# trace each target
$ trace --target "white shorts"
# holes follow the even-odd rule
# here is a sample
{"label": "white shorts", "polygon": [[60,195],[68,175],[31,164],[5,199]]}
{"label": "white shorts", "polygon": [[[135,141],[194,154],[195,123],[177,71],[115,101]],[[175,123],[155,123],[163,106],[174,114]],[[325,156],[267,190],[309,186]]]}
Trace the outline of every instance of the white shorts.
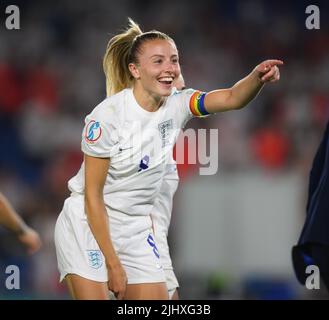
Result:
{"label": "white shorts", "polygon": [[166,283],[169,295],[172,290],[172,294],[179,286],[177,279],[173,270],[171,269],[164,269],[165,274],[166,278]]}
{"label": "white shorts", "polygon": [[[84,210],[84,197],[81,195],[74,195],[65,200],[63,209],[57,220],[55,230],[55,243],[58,266],[60,273],[60,282],[68,274],[76,274],[87,279],[102,282],[108,282],[108,276],[103,255],[90,229]],[[152,232],[152,224],[149,217],[133,217],[121,214],[123,216],[113,218],[110,214],[110,229],[111,239],[116,252],[126,272],[128,280],[128,284],[149,283],[165,282],[165,274],[160,261],[158,252]]]}

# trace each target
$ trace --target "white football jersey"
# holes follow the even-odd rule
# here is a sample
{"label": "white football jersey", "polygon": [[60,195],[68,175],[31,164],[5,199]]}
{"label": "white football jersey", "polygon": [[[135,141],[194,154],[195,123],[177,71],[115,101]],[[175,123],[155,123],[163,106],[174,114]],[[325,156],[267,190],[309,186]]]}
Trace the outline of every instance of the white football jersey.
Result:
{"label": "white football jersey", "polygon": [[[190,99],[196,99],[196,90],[190,89],[179,91],[168,97],[160,108],[154,112],[148,112],[139,105],[134,97],[132,89],[124,89],[124,90],[106,99],[97,106],[85,119],[85,125],[82,136],[82,151],[88,155],[103,158],[110,158],[110,165],[104,187],[104,200],[107,208],[129,215],[150,215],[156,196],[160,189],[168,164],[172,158],[173,147],[181,129],[185,126],[186,122],[194,116],[190,108]],[[84,194],[84,162],[78,173],[68,182],[70,192]]]}
{"label": "white football jersey", "polygon": [[154,205],[151,216],[152,217],[155,240],[160,253],[161,261],[164,269],[173,269],[171,260],[169,252],[168,241],[167,242],[168,231],[170,223],[173,203],[173,198],[178,186],[179,180],[178,174],[176,169],[176,171],[167,171],[167,174],[164,176],[162,184],[160,189],[155,200]]}

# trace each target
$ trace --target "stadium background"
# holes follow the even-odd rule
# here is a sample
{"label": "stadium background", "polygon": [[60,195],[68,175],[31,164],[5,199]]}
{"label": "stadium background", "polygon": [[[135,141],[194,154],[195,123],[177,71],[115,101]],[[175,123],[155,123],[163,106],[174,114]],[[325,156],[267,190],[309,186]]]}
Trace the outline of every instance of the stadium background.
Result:
{"label": "stadium background", "polygon": [[[176,196],[170,235],[170,242],[173,261],[181,286],[181,298],[186,299],[302,299],[327,298],[326,290],[310,291],[297,284],[292,269],[290,254],[291,247],[296,242],[304,220],[309,168],[328,118],[329,104],[329,61],[328,2],[316,1],[321,13],[321,30],[307,30],[305,25],[307,1],[202,1],[198,3],[187,1],[117,1],[99,0],[46,2],[47,1],[0,1],[0,188],[24,219],[40,232],[44,242],[42,250],[33,257],[27,257],[12,235],[0,228],[0,299],[64,299],[68,297],[65,287],[59,284],[53,241],[54,223],[68,194],[67,181],[77,170],[81,164],[80,139],[84,116],[106,95],[101,61],[108,39],[126,25],[128,15],[138,22],[144,31],[157,28],[173,37],[180,52],[183,73],[188,87],[206,90],[230,86],[249,72],[258,63],[267,58],[279,58],[285,61],[280,82],[265,88],[259,97],[244,110],[217,115],[205,120],[192,120],[188,126],[192,128],[218,128],[218,173],[211,176],[199,176],[198,165],[180,166],[182,181]],[[21,290],[7,290],[5,286],[5,267],[11,264],[18,265],[21,271]],[[11,3],[20,7],[20,30],[5,30],[5,7]]]}

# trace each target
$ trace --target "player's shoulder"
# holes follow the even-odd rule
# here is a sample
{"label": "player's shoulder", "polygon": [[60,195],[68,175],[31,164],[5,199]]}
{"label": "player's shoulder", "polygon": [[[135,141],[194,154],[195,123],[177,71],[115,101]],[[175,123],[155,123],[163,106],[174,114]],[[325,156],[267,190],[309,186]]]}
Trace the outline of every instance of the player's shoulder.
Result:
{"label": "player's shoulder", "polygon": [[174,86],[171,94],[171,96],[174,96],[184,94],[190,94],[196,91],[198,91],[192,88],[188,88],[181,90],[179,90],[175,87]]}
{"label": "player's shoulder", "polygon": [[121,110],[123,109],[124,99],[126,93],[126,89],[119,92],[118,93],[106,98],[97,105],[91,112],[91,113],[87,116],[96,118],[105,122],[110,121],[116,119]]}
{"label": "player's shoulder", "polygon": [[191,88],[182,90],[178,90],[175,88],[174,88],[170,96],[168,97],[167,102],[170,106],[170,104],[174,104],[176,105],[178,103],[180,105],[184,104],[185,101],[189,101],[188,100],[193,94],[193,93],[197,91],[197,90]]}
{"label": "player's shoulder", "polygon": [[172,92],[170,96],[170,98],[175,99],[191,95],[198,90],[193,89],[191,88],[180,90],[173,88]]}

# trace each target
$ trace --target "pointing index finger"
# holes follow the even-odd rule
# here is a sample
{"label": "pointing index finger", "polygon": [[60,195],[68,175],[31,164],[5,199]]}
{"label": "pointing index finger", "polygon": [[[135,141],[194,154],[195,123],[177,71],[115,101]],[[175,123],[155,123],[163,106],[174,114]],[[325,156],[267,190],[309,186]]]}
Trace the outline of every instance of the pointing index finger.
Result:
{"label": "pointing index finger", "polygon": [[272,60],[267,60],[266,63],[267,64],[271,66],[279,65],[283,65],[285,63],[281,60],[271,59]]}

